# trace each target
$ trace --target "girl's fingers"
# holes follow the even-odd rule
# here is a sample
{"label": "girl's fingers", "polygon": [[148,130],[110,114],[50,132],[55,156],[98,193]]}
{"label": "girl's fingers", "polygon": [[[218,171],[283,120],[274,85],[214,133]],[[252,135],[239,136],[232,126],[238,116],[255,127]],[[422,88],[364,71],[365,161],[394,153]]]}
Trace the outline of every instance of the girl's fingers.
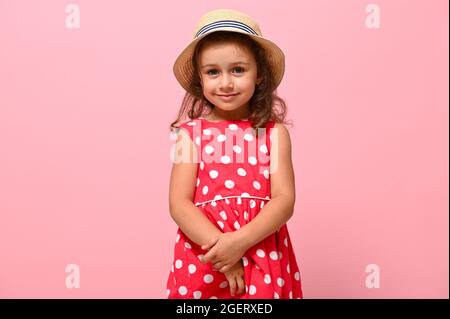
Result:
{"label": "girl's fingers", "polygon": [[243,294],[245,290],[245,285],[244,278],[242,276],[238,276],[236,279],[237,283],[237,294]]}
{"label": "girl's fingers", "polygon": [[215,238],[211,240],[206,244],[201,247],[203,250],[207,250],[209,249],[216,244],[219,238],[218,236],[217,238]]}
{"label": "girl's fingers", "polygon": [[223,262],[220,261],[218,262],[214,264],[213,265],[213,270],[219,271],[223,266]]}
{"label": "girl's fingers", "polygon": [[233,277],[229,279],[230,290],[231,296],[235,296],[236,290],[236,285],[237,287],[236,281],[237,280]]}
{"label": "girl's fingers", "polygon": [[216,249],[213,248],[207,253],[203,256],[202,261],[205,264],[209,262],[213,263],[213,264],[217,262],[217,260],[215,252]]}
{"label": "girl's fingers", "polygon": [[231,266],[227,264],[223,266],[222,266],[219,271],[222,273],[224,273],[228,271],[229,269],[230,271]]}

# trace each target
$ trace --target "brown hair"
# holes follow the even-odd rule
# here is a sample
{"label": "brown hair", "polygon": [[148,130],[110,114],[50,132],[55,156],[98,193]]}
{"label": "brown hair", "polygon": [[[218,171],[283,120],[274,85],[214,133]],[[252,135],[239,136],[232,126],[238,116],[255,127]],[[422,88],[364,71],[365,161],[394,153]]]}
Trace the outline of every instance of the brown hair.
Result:
{"label": "brown hair", "polygon": [[264,49],[256,42],[246,35],[241,33],[222,31],[218,31],[210,34],[201,39],[195,48],[192,61],[193,67],[195,71],[191,80],[190,92],[186,92],[182,104],[175,121],[171,123],[170,129],[176,128],[176,124],[183,118],[185,114],[191,119],[195,119],[203,115],[206,109],[212,110],[215,106],[204,97],[198,70],[198,61],[202,48],[206,45],[221,43],[232,43],[249,50],[254,56],[257,66],[258,77],[262,75],[262,82],[255,87],[255,91],[249,102],[250,114],[248,118],[251,122],[254,129],[265,127],[268,121],[273,120],[278,123],[291,124],[285,120],[286,114],[286,102],[276,94],[276,89],[274,85],[273,77],[268,66]]}

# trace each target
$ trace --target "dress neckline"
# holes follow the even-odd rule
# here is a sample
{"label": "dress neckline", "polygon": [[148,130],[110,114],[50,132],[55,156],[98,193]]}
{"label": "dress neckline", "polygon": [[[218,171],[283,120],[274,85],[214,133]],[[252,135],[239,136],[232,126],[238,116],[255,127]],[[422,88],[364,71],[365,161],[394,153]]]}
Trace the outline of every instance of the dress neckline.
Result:
{"label": "dress neckline", "polygon": [[212,121],[205,118],[199,117],[198,119],[208,122],[212,123],[216,123],[231,122],[231,123],[234,122],[248,122],[248,121],[247,117],[246,119],[233,120],[229,120],[223,119],[225,120]]}

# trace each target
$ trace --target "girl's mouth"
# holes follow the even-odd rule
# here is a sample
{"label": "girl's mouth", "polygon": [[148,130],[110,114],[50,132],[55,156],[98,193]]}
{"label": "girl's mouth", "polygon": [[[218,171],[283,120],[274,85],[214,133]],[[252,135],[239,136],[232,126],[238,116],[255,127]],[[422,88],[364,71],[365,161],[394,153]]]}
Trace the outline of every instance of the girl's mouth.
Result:
{"label": "girl's mouth", "polygon": [[224,100],[230,100],[234,98],[234,97],[238,95],[238,93],[234,94],[226,95],[219,95],[220,98]]}

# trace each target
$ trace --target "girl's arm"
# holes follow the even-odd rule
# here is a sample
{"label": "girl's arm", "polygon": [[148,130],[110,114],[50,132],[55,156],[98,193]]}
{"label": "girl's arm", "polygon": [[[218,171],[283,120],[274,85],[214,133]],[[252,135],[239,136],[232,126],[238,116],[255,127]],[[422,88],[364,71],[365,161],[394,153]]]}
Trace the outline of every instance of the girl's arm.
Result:
{"label": "girl's arm", "polygon": [[271,162],[271,200],[267,203],[256,217],[250,222],[242,227],[237,231],[248,247],[252,247],[268,236],[276,231],[288,221],[293,215],[295,200],[295,180],[291,155],[291,144],[289,132],[283,124],[276,123],[271,140],[272,141]]}
{"label": "girl's arm", "polygon": [[169,198],[169,208],[171,216],[183,232],[193,241],[200,246],[206,243],[212,238],[217,236],[222,233],[193,203],[193,199],[197,174],[198,158],[196,148],[189,136],[184,130],[180,130],[178,135],[179,139],[175,145],[174,160],[170,181]]}

